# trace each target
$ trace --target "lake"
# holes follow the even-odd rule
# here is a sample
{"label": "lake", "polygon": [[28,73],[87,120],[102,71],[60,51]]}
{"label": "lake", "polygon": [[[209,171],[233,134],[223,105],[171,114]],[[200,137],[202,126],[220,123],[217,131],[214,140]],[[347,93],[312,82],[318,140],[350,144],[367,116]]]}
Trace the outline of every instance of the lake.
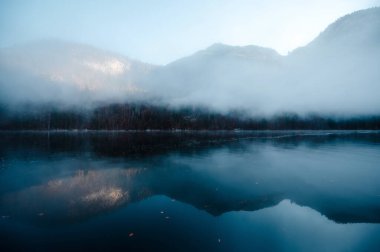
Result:
{"label": "lake", "polygon": [[253,251],[380,251],[380,131],[319,131],[207,132],[81,132],[0,132],[0,251]]}

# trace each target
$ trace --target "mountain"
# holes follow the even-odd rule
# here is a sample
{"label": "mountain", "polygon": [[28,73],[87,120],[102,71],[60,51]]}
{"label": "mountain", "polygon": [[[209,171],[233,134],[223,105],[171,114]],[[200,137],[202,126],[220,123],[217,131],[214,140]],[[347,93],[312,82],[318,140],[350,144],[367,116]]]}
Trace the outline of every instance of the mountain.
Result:
{"label": "mountain", "polygon": [[54,40],[44,40],[20,46],[16,46],[0,50],[0,68],[1,96],[2,100],[7,99],[13,103],[28,101],[32,102],[36,101],[49,102],[57,101],[76,104],[84,101],[93,102],[109,99],[119,99],[123,100],[131,94],[137,94],[142,92],[136,84],[139,79],[147,75],[155,66],[133,60],[115,53],[108,52],[85,45]]}
{"label": "mountain", "polygon": [[[267,82],[275,78],[275,75],[280,73],[283,57],[272,49],[255,46],[230,46],[222,44],[215,44],[190,56],[180,59],[152,72],[150,80],[150,90],[160,86],[160,90],[153,91],[174,105],[190,105],[192,104],[205,106],[220,110],[223,110],[223,105],[234,103],[240,100],[230,101],[231,98],[241,97],[241,104],[233,104],[237,106],[243,106],[246,101],[244,95],[254,84],[258,88],[265,88]],[[164,87],[165,93],[160,93],[161,87]]]}
{"label": "mountain", "polygon": [[345,116],[372,115],[380,113],[379,85],[380,73],[380,8],[373,8],[352,13],[341,18],[329,26],[316,38],[307,45],[292,52],[286,56],[282,56],[272,49],[255,46],[230,46],[222,44],[216,44],[164,66],[154,66],[130,59],[123,56],[84,45],[53,40],[41,41],[32,44],[0,49],[0,100],[4,103],[17,104],[28,102],[57,102],[81,105],[97,102],[109,103],[141,101],[169,105],[174,107],[183,106],[204,107],[224,113],[233,110],[244,111],[250,115],[259,116],[269,116],[279,113],[290,112],[300,114],[312,113]]}
{"label": "mountain", "polygon": [[380,77],[379,65],[380,61],[380,8],[373,8],[365,10],[358,11],[340,18],[329,26],[316,38],[304,47],[296,49],[286,57],[288,66],[287,79],[290,88],[296,91],[298,97],[306,97],[307,101],[301,99],[295,102],[294,107],[303,106],[307,110],[318,110],[326,113],[333,112],[342,114],[375,114],[380,112],[380,103],[377,95],[380,91],[379,81]]}
{"label": "mountain", "polygon": [[297,49],[293,53],[300,51],[305,51],[312,50],[317,48],[326,50],[326,53],[330,47],[330,49],[338,49],[342,50],[354,47],[358,49],[373,48],[378,48],[380,43],[380,7],[357,11],[339,18],[336,22],[331,24],[316,38],[305,47]]}
{"label": "mountain", "polygon": [[225,111],[233,109],[242,109],[248,111],[253,115],[270,115],[283,112],[294,112],[299,114],[312,113],[342,115],[351,115],[376,114],[380,113],[380,102],[378,98],[380,91],[379,81],[380,77],[379,67],[380,63],[380,8],[373,8],[356,12],[343,17],[332,24],[315,39],[306,46],[298,49],[286,56],[281,56],[271,49],[252,46],[241,47],[216,44],[185,58],[176,61],[153,72],[154,77],[152,87],[165,87],[165,93],[160,94],[173,104],[188,105],[194,104],[208,106],[218,110]]}

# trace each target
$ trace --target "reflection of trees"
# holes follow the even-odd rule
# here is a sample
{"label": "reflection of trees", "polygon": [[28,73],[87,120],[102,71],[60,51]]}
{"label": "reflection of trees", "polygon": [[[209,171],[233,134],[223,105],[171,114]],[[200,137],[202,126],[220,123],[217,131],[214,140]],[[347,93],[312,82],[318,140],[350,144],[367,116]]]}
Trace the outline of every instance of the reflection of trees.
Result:
{"label": "reflection of trees", "polygon": [[293,113],[284,113],[275,115],[268,117],[254,117],[242,111],[231,111],[228,113],[223,113],[205,108],[201,107],[191,106],[179,108],[175,108],[161,105],[154,105],[146,103],[118,103],[106,105],[96,107],[92,109],[81,110],[77,109],[57,109],[51,104],[26,106],[19,112],[0,113],[0,129],[13,130],[20,130],[31,129],[35,130],[58,129],[81,129],[104,130],[139,130],[156,129],[165,130],[178,129],[201,130],[232,130],[236,128],[250,130],[270,130],[305,129],[322,130],[357,129],[380,129],[380,116],[375,114],[371,116],[356,116],[348,118],[342,117],[339,118],[327,115],[311,114],[303,116]]}
{"label": "reflection of trees", "polygon": [[1,156],[15,155],[22,160],[28,157],[32,159],[45,159],[51,154],[57,154],[80,155],[84,152],[89,152],[94,156],[99,158],[110,157],[121,157],[125,158],[146,157],[152,157],[156,155],[167,155],[173,152],[182,154],[187,156],[192,155],[198,155],[205,152],[212,151],[222,148],[228,148],[232,150],[244,151],[247,147],[254,145],[260,148],[265,145],[273,145],[282,149],[294,148],[300,145],[305,145],[311,148],[316,148],[334,143],[352,142],[375,145],[380,144],[380,134],[376,133],[360,134],[354,132],[344,131],[331,132],[307,131],[274,131],[262,132],[242,131],[238,132],[226,131],[219,132],[183,132],[179,133],[171,132],[130,132],[102,133],[51,133],[47,138],[47,134],[41,133],[0,133],[0,152]]}

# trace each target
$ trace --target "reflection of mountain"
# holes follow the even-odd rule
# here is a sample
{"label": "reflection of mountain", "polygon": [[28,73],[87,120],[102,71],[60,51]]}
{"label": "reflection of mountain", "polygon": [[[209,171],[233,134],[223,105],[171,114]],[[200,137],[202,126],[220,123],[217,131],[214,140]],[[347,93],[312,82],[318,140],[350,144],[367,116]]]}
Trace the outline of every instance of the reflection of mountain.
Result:
{"label": "reflection of mountain", "polygon": [[58,221],[85,218],[97,214],[111,210],[134,201],[140,200],[150,195],[149,191],[143,188],[136,188],[134,184],[137,176],[145,170],[142,169],[117,169],[93,170],[79,170],[71,177],[66,177],[49,180],[46,184],[32,186],[24,190],[7,195],[3,200],[3,205],[10,207],[12,214],[32,218],[38,216],[43,216],[50,221]]}
{"label": "reflection of mountain", "polygon": [[[219,215],[225,212],[240,210],[252,211],[276,205],[283,199],[278,195],[266,195],[258,196],[236,190],[229,190],[217,184],[203,184],[200,177],[187,169],[178,172],[174,169],[160,169],[156,171],[134,168],[121,169],[117,168],[108,168],[101,170],[78,170],[73,176],[49,180],[47,183],[30,187],[14,193],[7,194],[1,201],[5,212],[21,218],[37,218],[44,216],[44,221],[59,221],[77,220],[90,217],[134,202],[143,200],[150,196],[163,194],[183,202],[191,204],[214,215]],[[184,172],[189,177],[184,177]]]}
{"label": "reflection of mountain", "polygon": [[[28,178],[31,182],[17,188],[13,183],[1,180],[2,188],[14,188],[1,196],[2,204],[1,214],[40,219],[42,213],[45,221],[74,221],[112,210],[154,195],[164,195],[189,204],[215,215],[241,210],[252,211],[276,205],[283,199],[289,199],[300,205],[308,206],[337,222],[380,222],[380,206],[376,192],[379,188],[376,178],[380,175],[373,165],[379,157],[370,152],[376,153],[379,140],[378,135],[357,135],[297,136],[291,137],[247,140],[243,142],[233,142],[230,134],[224,141],[222,135],[210,136],[207,141],[206,134],[198,134],[198,147],[182,145],[178,150],[174,140],[169,138],[168,149],[158,151],[165,143],[162,138],[133,139],[118,141],[119,137],[106,135],[100,136],[92,143],[68,134],[68,140],[60,142],[82,144],[82,150],[71,149],[70,145],[57,149],[54,145],[34,146],[33,159],[38,159],[32,164],[22,152],[12,152],[17,142],[8,138],[2,145],[2,154],[6,160],[14,155],[22,155],[28,168],[37,172],[34,179],[31,173]],[[38,151],[53,147],[48,155],[44,154],[39,158]],[[199,144],[218,138],[220,142],[213,144]],[[356,160],[362,155],[366,155],[365,163]],[[89,152],[91,159],[78,158]],[[357,143],[361,152],[355,156]],[[133,151],[129,151],[130,145],[134,145]],[[143,152],[145,148],[150,148],[150,152]],[[106,145],[101,146],[101,138]],[[191,143],[189,134],[187,141]],[[47,140],[40,137],[41,142]],[[22,136],[18,135],[20,141]]]}

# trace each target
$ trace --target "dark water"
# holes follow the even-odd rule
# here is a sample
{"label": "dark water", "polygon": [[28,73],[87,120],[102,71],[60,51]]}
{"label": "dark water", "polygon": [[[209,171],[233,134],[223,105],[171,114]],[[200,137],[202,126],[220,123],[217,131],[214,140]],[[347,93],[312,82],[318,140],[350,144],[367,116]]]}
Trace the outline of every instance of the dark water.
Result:
{"label": "dark water", "polygon": [[369,133],[347,132],[279,132],[246,133],[239,132],[163,133],[6,133],[2,132],[0,138],[0,250],[5,251],[361,251],[380,251],[380,134],[376,132]]}

